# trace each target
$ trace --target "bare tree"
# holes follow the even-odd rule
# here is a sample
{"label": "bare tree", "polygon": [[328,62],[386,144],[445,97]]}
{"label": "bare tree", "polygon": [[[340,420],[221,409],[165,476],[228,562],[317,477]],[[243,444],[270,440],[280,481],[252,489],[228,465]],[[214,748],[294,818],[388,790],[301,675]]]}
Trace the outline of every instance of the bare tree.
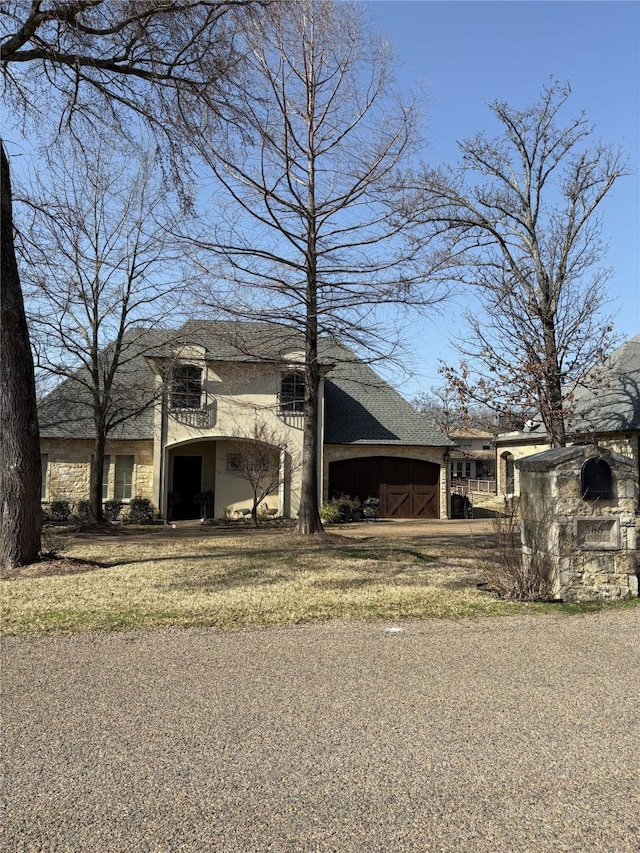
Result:
{"label": "bare tree", "polygon": [[482,313],[466,312],[470,330],[460,351],[464,358],[459,368],[445,371],[447,383],[458,388],[462,397],[470,397],[495,407],[499,411],[535,409],[541,414],[551,446],[564,446],[566,409],[571,402],[571,393],[595,365],[599,354],[611,346],[611,320],[605,316],[607,272],[598,267],[603,254],[599,206],[618,178],[627,173],[627,164],[619,148],[591,140],[592,128],[583,114],[563,125],[559,115],[569,96],[570,88],[555,83],[545,88],[537,104],[521,111],[496,101],[490,108],[504,129],[501,136],[491,141],[482,133],[460,144],[462,164],[454,171],[426,174],[427,192],[460,262],[460,280],[477,287]]}
{"label": "bare tree", "polygon": [[[216,212],[220,217],[212,237],[203,231],[199,241],[202,248],[216,252],[229,286],[211,295],[209,304],[240,319],[263,319],[297,331],[304,345],[304,425],[301,503],[297,531],[310,534],[322,531],[318,503],[318,412],[321,369],[318,347],[319,335],[347,341],[374,358],[389,354],[401,340],[389,331],[389,314],[434,304],[443,296],[434,281],[442,266],[442,257],[427,253],[429,242],[425,227],[412,218],[413,204],[404,172],[417,147],[415,103],[404,104],[393,92],[386,45],[368,35],[356,6],[326,0],[301,0],[277,5],[271,18],[256,19],[245,35],[248,85],[237,106],[245,118],[242,135],[230,124],[212,147],[206,127],[199,127],[199,152],[227,192],[228,204],[222,209],[216,197]],[[205,259],[202,264],[210,271],[214,262]]]}
{"label": "bare tree", "polygon": [[255,527],[259,525],[258,517],[259,509],[268,496],[276,492],[284,481],[299,468],[298,454],[291,448],[283,430],[270,426],[256,410],[249,439],[243,437],[234,458],[234,473],[248,482],[252,492],[251,518]]}
{"label": "bare tree", "polygon": [[[71,0],[49,4],[40,0],[4,2],[0,24],[0,61],[2,65],[5,103],[14,109],[15,126],[24,127],[28,117],[43,126],[53,116],[54,123],[75,127],[77,140],[82,138],[82,122],[109,128],[111,133],[126,135],[132,112],[141,117],[161,141],[171,143],[168,117],[195,99],[215,111],[223,96],[224,85],[237,59],[234,42],[235,29],[229,13],[237,9],[242,14],[261,4],[245,0],[175,0],[169,4],[149,0],[115,3],[106,0]],[[0,542],[2,563],[15,566],[35,560],[39,552],[39,448],[33,372],[29,367],[29,342],[11,225],[9,163],[2,148],[3,197],[1,318],[2,352],[0,384],[2,391],[0,418]]]}
{"label": "bare tree", "polygon": [[12,567],[36,558],[40,549],[40,456],[34,370],[15,252],[3,250],[13,244],[13,229],[11,185],[8,160],[3,146],[1,153],[1,214],[0,221],[2,249],[0,253],[2,278],[1,283],[0,410],[0,558],[4,564]]}
{"label": "bare tree", "polygon": [[[146,353],[158,347],[149,331],[164,324],[176,326],[182,294],[187,280],[183,254],[170,237],[176,226],[170,190],[154,175],[152,159],[128,145],[125,157],[112,144],[99,138],[86,139],[83,149],[64,140],[49,149],[46,155],[47,174],[56,174],[55,182],[47,185],[41,178],[24,205],[32,214],[21,233],[25,295],[38,368],[66,382],[54,392],[59,404],[63,398],[71,412],[85,411],[92,417],[95,442],[90,488],[91,510],[96,521],[102,520],[102,473],[106,439],[115,429],[140,414],[153,403],[158,389],[144,377],[136,379]],[[127,377],[127,391],[122,391],[122,373]]]}
{"label": "bare tree", "polygon": [[479,402],[467,399],[461,399],[458,388],[442,385],[431,387],[429,391],[419,393],[413,401],[414,407],[421,413],[429,416],[448,437],[467,428],[482,430],[493,433],[498,431],[498,421],[495,411],[490,407]]}

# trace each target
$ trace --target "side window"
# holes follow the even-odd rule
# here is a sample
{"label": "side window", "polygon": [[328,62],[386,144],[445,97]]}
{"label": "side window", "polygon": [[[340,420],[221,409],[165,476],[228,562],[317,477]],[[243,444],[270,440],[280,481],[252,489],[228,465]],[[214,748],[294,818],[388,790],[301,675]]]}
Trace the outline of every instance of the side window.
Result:
{"label": "side window", "polygon": [[134,459],[134,455],[121,455],[116,457],[115,472],[115,499],[122,501],[130,500],[132,496],[132,490]]}
{"label": "side window", "polygon": [[110,462],[110,455],[105,455],[103,459],[102,482],[102,500],[104,501],[108,500],[109,494],[109,484]]}
{"label": "side window", "polygon": [[281,380],[280,403],[281,412],[300,413],[304,412],[304,399],[305,395],[304,374],[298,371],[294,371],[284,375]]}
{"label": "side window", "polygon": [[47,501],[48,491],[47,487],[48,479],[47,475],[48,471],[48,454],[41,454],[41,501]]}
{"label": "side window", "polygon": [[202,405],[202,370],[194,365],[187,364],[176,366],[173,371],[173,379],[171,385],[171,408],[176,409],[200,409]]}

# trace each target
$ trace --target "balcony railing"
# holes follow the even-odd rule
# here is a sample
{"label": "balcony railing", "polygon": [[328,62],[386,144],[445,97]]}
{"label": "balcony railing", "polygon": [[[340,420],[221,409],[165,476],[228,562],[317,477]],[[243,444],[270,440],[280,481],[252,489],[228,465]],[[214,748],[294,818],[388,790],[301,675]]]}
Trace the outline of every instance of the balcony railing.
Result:
{"label": "balcony railing", "polygon": [[469,493],[496,495],[496,479],[480,479],[452,478],[451,483],[450,490],[452,494],[465,495]]}
{"label": "balcony railing", "polygon": [[202,429],[208,429],[215,426],[217,419],[217,404],[216,399],[205,393],[203,394],[202,403],[199,408],[174,408],[170,406],[169,411],[170,417],[178,423],[191,427]]}

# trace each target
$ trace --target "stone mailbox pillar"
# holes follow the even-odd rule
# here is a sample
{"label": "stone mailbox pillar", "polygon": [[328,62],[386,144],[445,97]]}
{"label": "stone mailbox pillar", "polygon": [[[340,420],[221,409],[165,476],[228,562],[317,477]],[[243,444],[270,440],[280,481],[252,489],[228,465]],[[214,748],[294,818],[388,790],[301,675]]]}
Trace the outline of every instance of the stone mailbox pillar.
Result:
{"label": "stone mailbox pillar", "polygon": [[637,471],[632,460],[595,445],[577,445],[547,451],[516,461],[520,474],[520,495],[521,533],[524,562],[542,554],[549,567],[553,596],[569,601],[626,598],[638,595],[638,556],[636,534]]}

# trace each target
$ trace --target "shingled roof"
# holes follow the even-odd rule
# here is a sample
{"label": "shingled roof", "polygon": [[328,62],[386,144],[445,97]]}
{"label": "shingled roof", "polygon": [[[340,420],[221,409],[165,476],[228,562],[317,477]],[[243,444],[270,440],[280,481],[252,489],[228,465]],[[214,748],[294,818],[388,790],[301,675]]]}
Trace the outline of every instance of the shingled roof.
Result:
{"label": "shingled roof", "polygon": [[[592,385],[586,384],[574,391],[574,411],[567,423],[567,434],[576,437],[594,434],[613,433],[640,430],[640,333],[624,343],[612,353],[596,371]],[[504,434],[498,437],[500,444],[531,440],[544,441],[545,433],[541,418],[533,418],[529,427],[523,431]]]}
{"label": "shingled roof", "polygon": [[[445,447],[454,445],[428,417],[419,413],[396,391],[348,348],[324,337],[320,342],[320,360],[328,372],[325,382],[325,442],[331,444],[373,444],[420,445]],[[128,388],[136,388],[136,398],[153,397],[153,374],[145,357],[151,354],[157,358],[172,358],[179,343],[195,344],[204,348],[206,360],[226,362],[270,362],[282,364],[287,354],[304,349],[302,335],[287,327],[276,324],[239,323],[224,321],[190,321],[177,330],[152,330],[140,338],[140,354],[131,360],[119,378],[120,393],[126,398]],[[43,400],[39,407],[41,437],[50,438],[92,438],[94,433],[88,392],[75,380],[67,379]],[[153,437],[153,411],[150,405],[144,411],[125,421],[110,434],[113,439],[149,439]]]}
{"label": "shingled roof", "polygon": [[627,341],[614,351],[604,364],[602,377],[593,388],[580,388],[576,393],[576,411],[568,426],[568,431],[577,434],[592,432],[621,432],[640,429],[640,334]]}
{"label": "shingled roof", "polygon": [[325,380],[325,444],[387,444],[450,447],[456,445],[435,424],[433,420],[419,413],[396,391],[367,365],[357,359],[347,347],[334,345],[330,352],[336,364]]}

